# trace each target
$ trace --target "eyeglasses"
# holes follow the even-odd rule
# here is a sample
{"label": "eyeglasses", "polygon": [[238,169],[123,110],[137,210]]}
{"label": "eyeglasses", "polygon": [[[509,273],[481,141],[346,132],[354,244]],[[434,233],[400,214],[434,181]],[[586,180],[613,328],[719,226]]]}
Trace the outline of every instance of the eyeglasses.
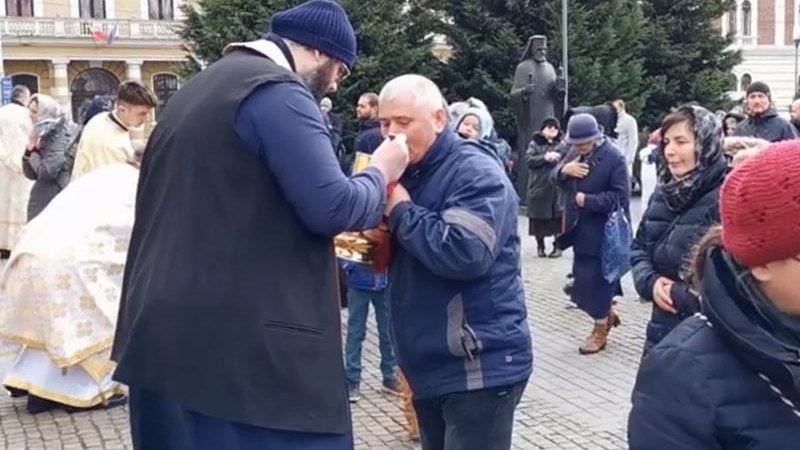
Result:
{"label": "eyeglasses", "polygon": [[337,82],[340,83],[346,79],[351,75],[351,72],[349,68],[344,64],[340,64],[339,69],[337,76]]}

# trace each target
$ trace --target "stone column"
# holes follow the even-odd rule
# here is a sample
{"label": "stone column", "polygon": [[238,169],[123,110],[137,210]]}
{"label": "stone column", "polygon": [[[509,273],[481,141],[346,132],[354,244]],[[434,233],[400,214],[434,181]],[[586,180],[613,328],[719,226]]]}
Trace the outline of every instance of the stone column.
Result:
{"label": "stone column", "polygon": [[142,82],[141,77],[141,68],[144,60],[127,60],[127,72],[126,76],[128,80]]}
{"label": "stone column", "polygon": [[51,90],[51,94],[53,97],[59,104],[68,117],[72,117],[72,109],[70,101],[70,95],[68,75],[68,69],[69,59],[63,58],[56,58],[51,61],[52,64],[54,84]]}

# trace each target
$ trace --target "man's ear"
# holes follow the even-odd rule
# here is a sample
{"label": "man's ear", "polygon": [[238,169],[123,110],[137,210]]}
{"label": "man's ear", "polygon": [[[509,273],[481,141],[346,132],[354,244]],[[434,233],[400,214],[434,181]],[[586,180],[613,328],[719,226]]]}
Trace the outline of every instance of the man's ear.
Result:
{"label": "man's ear", "polygon": [[434,125],[435,131],[438,135],[440,133],[447,127],[448,117],[447,113],[442,109],[438,109],[434,114]]}

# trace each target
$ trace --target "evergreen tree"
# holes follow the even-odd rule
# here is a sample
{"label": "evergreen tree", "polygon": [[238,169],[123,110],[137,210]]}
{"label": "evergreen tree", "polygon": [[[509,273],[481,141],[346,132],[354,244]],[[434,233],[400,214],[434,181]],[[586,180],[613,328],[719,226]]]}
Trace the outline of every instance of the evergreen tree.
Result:
{"label": "evergreen tree", "polygon": [[[569,44],[568,50],[569,96],[569,106],[593,105],[606,103],[618,98],[625,99],[628,110],[637,115],[646,102],[647,90],[643,78],[643,42],[646,25],[642,12],[636,0],[568,0]],[[561,66],[562,39],[562,0],[549,0],[545,12],[551,26],[549,30],[549,57],[556,67]]]}
{"label": "evergreen tree", "polygon": [[[349,146],[357,129],[355,122],[355,105],[360,95],[368,91],[378,92],[385,82],[397,75],[413,72],[435,78],[435,69],[439,66],[431,52],[430,37],[412,18],[412,12],[405,10],[402,2],[386,2],[371,0],[341,0],[356,31],[358,46],[358,60],[352,74],[332,97],[335,111],[342,114],[347,121],[345,141]],[[181,31],[181,35],[190,51],[199,59],[209,64],[219,59],[225,46],[231,42],[241,42],[255,39],[268,30],[270,17],[273,13],[305,2],[307,0],[199,0],[195,3],[187,3],[182,6],[186,18]],[[189,75],[199,69],[192,60],[187,66]]]}
{"label": "evergreen tree", "polygon": [[515,68],[526,43],[528,35],[545,31],[540,12],[540,1],[521,0],[412,0],[411,4],[418,8],[415,15],[422,22],[427,13],[426,24],[430,30],[443,34],[452,48],[452,57],[446,64],[442,63],[439,68],[437,82],[450,102],[475,97],[485,102],[490,109],[500,134],[509,138],[515,133],[515,120],[510,105],[510,92]]}
{"label": "evergreen tree", "polygon": [[732,0],[642,0],[642,6],[644,13],[650,24],[645,41],[644,54],[645,60],[644,67],[650,92],[640,122],[655,127],[671,108],[687,102],[694,101],[711,110],[726,109],[732,105],[727,93],[735,88],[735,80],[731,76],[731,69],[742,60],[739,52],[727,49],[731,42],[730,37],[723,37],[717,28],[716,23],[728,9]]}

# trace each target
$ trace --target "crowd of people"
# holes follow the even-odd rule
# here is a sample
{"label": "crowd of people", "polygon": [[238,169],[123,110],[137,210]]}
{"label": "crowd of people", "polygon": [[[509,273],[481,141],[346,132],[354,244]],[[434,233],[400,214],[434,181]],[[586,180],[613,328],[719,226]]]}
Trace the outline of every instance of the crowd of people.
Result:
{"label": "crowd of people", "polygon": [[[498,134],[488,105],[475,97],[448,105],[436,83],[419,75],[403,74],[357,99],[359,130],[352,147],[361,166],[343,141],[342,122],[329,97],[356,66],[356,36],[344,10],[335,1],[314,0],[272,15],[269,32],[254,41],[229,44],[220,60],[199,73],[172,97],[145,145],[133,135],[150,118],[157,101],[148,88],[136,82],[123,83],[115,97],[96,97],[75,123],[54,99],[15,86],[10,104],[0,108],[0,246],[7,261],[0,277],[0,338],[19,353],[2,384],[34,414],[60,407],[72,412],[130,404],[131,435],[135,449],[353,449],[350,405],[361,399],[362,353],[371,305],[376,319],[383,393],[402,398],[410,435],[426,450],[510,450],[515,413],[533,371],[532,333],[526,308],[518,221],[523,205],[538,257],[555,259],[571,248],[570,298],[593,321],[588,337],[576,349],[584,356],[605,351],[614,328],[620,326],[621,276],[630,270],[638,297],[652,304],[629,420],[630,449],[788,448],[800,432],[800,297],[793,281],[800,275],[800,183],[791,171],[800,167],[800,102],[792,105],[789,122],[776,114],[768,85],[757,81],[748,88],[743,112],[712,112],[697,104],[675,105],[640,149],[638,124],[622,100],[569,109],[563,119],[543,119],[527,148],[516,155]],[[346,231],[359,233],[373,248],[373,264],[334,258],[334,238]],[[638,186],[643,194],[643,213],[633,234],[630,193]],[[521,200],[511,173],[516,163],[529,172]],[[341,304],[348,310],[342,343]]]}

